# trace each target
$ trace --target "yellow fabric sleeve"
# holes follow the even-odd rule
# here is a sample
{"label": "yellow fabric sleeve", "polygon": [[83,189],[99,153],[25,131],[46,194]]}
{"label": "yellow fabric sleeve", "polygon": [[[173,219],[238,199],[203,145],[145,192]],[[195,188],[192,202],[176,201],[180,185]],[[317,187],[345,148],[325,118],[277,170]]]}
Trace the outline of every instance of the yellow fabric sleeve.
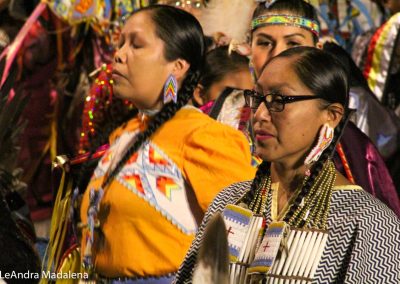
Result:
{"label": "yellow fabric sleeve", "polygon": [[190,184],[194,191],[198,202],[203,211],[205,211],[216,195],[225,187],[233,183],[254,178],[256,169],[251,166],[251,156],[248,142],[240,131],[234,129],[218,123],[210,123],[198,129],[189,135],[184,145],[183,171],[189,184]]}

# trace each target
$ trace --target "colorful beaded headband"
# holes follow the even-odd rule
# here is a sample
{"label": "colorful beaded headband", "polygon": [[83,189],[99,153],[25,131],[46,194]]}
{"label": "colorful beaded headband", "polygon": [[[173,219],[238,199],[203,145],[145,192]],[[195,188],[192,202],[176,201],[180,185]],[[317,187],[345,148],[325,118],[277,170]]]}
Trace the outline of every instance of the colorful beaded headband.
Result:
{"label": "colorful beaded headband", "polygon": [[318,22],[303,17],[287,15],[262,15],[252,20],[251,25],[251,30],[255,29],[262,25],[284,25],[295,26],[306,29],[310,31],[318,37],[320,32],[320,28]]}

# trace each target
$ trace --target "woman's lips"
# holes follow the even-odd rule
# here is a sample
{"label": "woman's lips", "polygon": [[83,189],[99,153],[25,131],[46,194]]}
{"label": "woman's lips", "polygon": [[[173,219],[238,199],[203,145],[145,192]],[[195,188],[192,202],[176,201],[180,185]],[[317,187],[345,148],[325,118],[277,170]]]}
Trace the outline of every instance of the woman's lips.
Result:
{"label": "woman's lips", "polygon": [[255,131],[255,137],[257,141],[263,141],[274,137],[273,135],[267,132],[263,131]]}
{"label": "woman's lips", "polygon": [[119,71],[115,70],[112,71],[112,76],[113,78],[117,78],[120,77],[124,78],[126,77],[122,75]]}

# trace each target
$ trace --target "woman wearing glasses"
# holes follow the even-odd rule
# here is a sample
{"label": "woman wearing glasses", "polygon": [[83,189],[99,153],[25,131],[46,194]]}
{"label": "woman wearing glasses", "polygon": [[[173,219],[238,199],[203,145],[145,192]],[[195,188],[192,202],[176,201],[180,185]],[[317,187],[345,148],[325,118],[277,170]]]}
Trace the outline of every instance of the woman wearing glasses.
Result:
{"label": "woman wearing glasses", "polygon": [[[278,0],[276,1],[260,1],[254,12],[251,27],[251,60],[253,64],[256,77],[259,77],[264,63],[287,49],[298,46],[307,46],[320,47],[319,38],[319,27],[317,13],[311,4],[301,0]],[[335,167],[352,182],[361,186],[390,207],[400,217],[400,202],[395,188],[385,163],[372,143],[354,124],[348,122],[334,157]]]}
{"label": "woman wearing glasses", "polygon": [[[316,10],[308,3],[304,1],[294,0],[279,0],[275,1],[261,1],[254,12],[251,29],[251,40],[252,60],[257,77],[261,74],[261,69],[265,62],[285,50],[297,46],[310,46],[321,47],[319,41],[319,25]],[[368,140],[354,124],[349,123],[346,127],[340,142],[343,150],[341,158],[335,153],[334,161],[337,168],[349,178],[353,182],[360,185],[366,190],[378,198],[386,204],[400,217],[400,203],[391,178],[383,160],[369,139]]]}
{"label": "woman wearing glasses", "polygon": [[340,63],[329,54],[313,47],[297,47],[285,51],[274,58],[263,68],[254,91],[246,91],[246,101],[252,110],[257,152],[263,160],[253,181],[233,184],[218,195],[210,207],[188,254],[178,274],[177,283],[183,283],[191,278],[197,254],[207,223],[216,212],[222,212],[227,230],[230,259],[230,283],[244,283],[266,279],[268,283],[343,283],[398,283],[398,259],[400,231],[400,221],[392,211],[358,186],[352,184],[333,167],[332,155],[345,123],[344,116],[348,103],[348,86],[346,73]]}

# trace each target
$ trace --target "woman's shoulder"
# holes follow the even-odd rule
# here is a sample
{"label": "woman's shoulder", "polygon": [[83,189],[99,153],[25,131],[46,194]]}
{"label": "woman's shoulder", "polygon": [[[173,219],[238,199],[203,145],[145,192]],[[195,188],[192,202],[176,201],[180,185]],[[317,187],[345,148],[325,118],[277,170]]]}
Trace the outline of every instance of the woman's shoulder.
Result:
{"label": "woman's shoulder", "polygon": [[396,226],[400,227],[400,221],[396,214],[384,203],[364,190],[358,185],[351,184],[349,185],[336,185],[333,189],[331,204],[331,214],[335,215],[334,219],[338,220],[345,219],[355,219],[361,222],[368,223],[386,220],[388,222],[396,224]]}
{"label": "woman's shoulder", "polygon": [[[165,129],[160,131],[169,132],[173,129],[175,141],[180,140],[191,153],[191,149],[207,149],[215,151],[220,151],[231,152],[238,155],[242,158],[248,159],[250,165],[250,149],[248,141],[242,132],[228,125],[225,125],[209,117],[194,107],[186,107],[178,112]],[[172,135],[170,132],[166,135]]]}
{"label": "woman's shoulder", "polygon": [[215,210],[220,211],[224,209],[227,204],[235,204],[240,198],[244,196],[245,193],[249,190],[251,186],[252,180],[247,180],[249,181],[245,181],[234,183],[229,186],[225,188],[220,192],[217,195],[210,206],[211,209],[215,208]]}
{"label": "woman's shoulder", "polygon": [[220,194],[223,196],[229,196],[240,197],[246,192],[250,189],[251,185],[253,180],[245,180],[247,181],[243,181],[235,183],[234,183],[223,189],[217,196]]}
{"label": "woman's shoulder", "polygon": [[124,134],[134,132],[139,130],[141,125],[141,120],[138,115],[135,117],[121,124],[120,126],[113,130],[109,137],[109,141],[111,145],[115,141]]}
{"label": "woman's shoulder", "polygon": [[184,123],[186,131],[197,131],[201,130],[209,132],[216,132],[216,131],[224,133],[224,132],[229,133],[234,133],[241,134],[240,131],[228,125],[226,125],[212,118],[205,114],[199,109],[195,107],[191,106],[186,106],[179,110],[175,116],[173,123]]}

